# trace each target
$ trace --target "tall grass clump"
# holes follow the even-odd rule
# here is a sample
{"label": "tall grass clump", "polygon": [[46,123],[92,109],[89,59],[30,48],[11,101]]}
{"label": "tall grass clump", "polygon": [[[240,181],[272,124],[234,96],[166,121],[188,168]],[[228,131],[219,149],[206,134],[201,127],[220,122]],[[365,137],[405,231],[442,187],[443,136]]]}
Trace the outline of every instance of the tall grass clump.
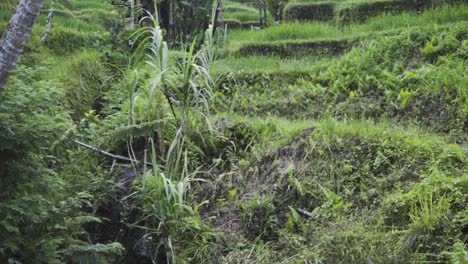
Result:
{"label": "tall grass clump", "polygon": [[[196,143],[190,140],[192,133],[198,133],[204,137],[213,134],[209,121],[209,103],[214,83],[209,72],[216,53],[215,40],[214,13],[211,24],[205,33],[203,43],[199,51],[195,51],[197,40],[193,41],[187,54],[178,65],[171,65],[169,58],[169,52],[156,16],[148,16],[154,26],[137,30],[133,36],[139,43],[136,58],[145,62],[134,74],[136,79],[129,87],[130,94],[128,112],[129,126],[144,126],[149,123],[156,124],[155,129],[144,136],[145,144],[151,150],[149,154],[152,165],[151,171],[144,171],[142,180],[138,186],[136,196],[144,215],[136,225],[145,225],[146,239],[153,250],[152,258],[157,262],[164,261],[175,264],[180,257],[193,261],[205,258],[208,243],[214,238],[208,226],[201,221],[198,212],[198,206],[192,206],[188,196],[191,182],[200,180],[195,178],[199,170],[192,160],[194,155],[199,155],[200,151]],[[130,134],[129,149],[134,154],[132,145],[134,138]],[[205,134],[197,132],[200,126],[209,130]],[[218,5],[214,4],[213,13]]]}
{"label": "tall grass clump", "polygon": [[410,212],[410,218],[412,223],[412,227],[415,232],[429,232],[434,229],[440,224],[444,217],[448,215],[450,208],[450,203],[446,196],[436,197],[431,193],[427,194],[421,192],[418,195],[418,205],[413,205]]}

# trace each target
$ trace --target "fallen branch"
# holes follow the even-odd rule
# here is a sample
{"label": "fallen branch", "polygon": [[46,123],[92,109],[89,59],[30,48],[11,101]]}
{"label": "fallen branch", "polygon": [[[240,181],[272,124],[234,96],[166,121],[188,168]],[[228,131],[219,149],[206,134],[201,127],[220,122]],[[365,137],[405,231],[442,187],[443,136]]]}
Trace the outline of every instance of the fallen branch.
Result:
{"label": "fallen branch", "polygon": [[309,218],[313,217],[312,216],[312,213],[309,212],[303,209],[299,208],[295,208],[296,211],[300,214]]}
{"label": "fallen branch", "polygon": [[99,153],[106,156],[113,158],[115,160],[119,160],[134,163],[142,163],[148,166],[152,166],[154,165],[150,162],[142,162],[137,160],[131,159],[127,157],[113,154],[106,151],[101,150],[92,146],[86,144],[77,140],[74,140],[74,142],[82,147],[86,148]]}

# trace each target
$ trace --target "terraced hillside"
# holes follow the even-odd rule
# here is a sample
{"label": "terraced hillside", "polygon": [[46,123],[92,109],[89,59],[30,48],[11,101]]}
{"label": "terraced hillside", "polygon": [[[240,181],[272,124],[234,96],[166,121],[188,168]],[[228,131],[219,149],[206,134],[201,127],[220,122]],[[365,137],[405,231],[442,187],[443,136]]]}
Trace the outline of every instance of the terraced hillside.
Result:
{"label": "terraced hillside", "polygon": [[[217,71],[234,73],[219,85],[225,89],[216,96],[215,108],[230,140],[239,144],[225,158],[228,170],[216,175],[216,183],[204,197],[216,203],[202,214],[210,219],[222,238],[223,262],[241,263],[463,263],[467,261],[467,186],[468,94],[467,63],[468,5],[462,3],[421,9],[404,8],[397,13],[389,13],[387,8],[376,9],[369,18],[347,21],[346,27],[335,21],[336,10],[320,22],[313,21],[284,23],[258,31],[230,30],[223,57],[215,63]],[[292,6],[309,15],[314,14],[301,4],[289,3],[284,12],[286,17]],[[343,10],[351,5],[350,1],[337,1],[329,4],[335,9]],[[370,5],[386,1],[354,1],[351,6]],[[307,0],[307,5],[327,5]]]}
{"label": "terraced hillside", "polygon": [[[228,30],[219,35],[211,26],[190,44],[173,42],[167,44],[164,39],[178,39],[159,26],[157,19],[142,22],[156,27],[130,27],[130,3],[93,0],[56,0],[50,34],[42,41],[48,22],[51,0],[45,6],[16,70],[0,98],[0,263],[464,263],[468,262],[468,44],[468,4],[464,1],[406,0],[266,1],[269,5],[268,26],[260,29],[259,3],[242,0],[223,1],[223,20]],[[18,0],[0,2],[0,30],[4,30]],[[193,2],[173,1],[179,12]],[[197,10],[199,17],[211,8],[204,7]],[[272,2],[285,6],[271,9]],[[216,1],[212,19],[216,22]]]}

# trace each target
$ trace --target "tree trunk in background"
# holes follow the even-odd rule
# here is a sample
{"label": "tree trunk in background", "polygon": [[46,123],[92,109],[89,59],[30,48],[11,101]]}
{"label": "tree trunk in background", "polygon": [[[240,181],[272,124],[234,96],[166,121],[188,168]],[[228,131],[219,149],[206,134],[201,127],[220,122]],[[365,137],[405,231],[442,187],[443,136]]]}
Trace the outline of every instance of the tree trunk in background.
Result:
{"label": "tree trunk in background", "polygon": [[[218,3],[218,9],[220,10],[218,16],[219,17],[215,23],[217,23],[222,26],[223,24],[224,26],[224,7],[223,0],[219,0]],[[219,24],[218,22],[219,20]]]}
{"label": "tree trunk in background", "polygon": [[170,37],[173,32],[171,32],[171,23],[170,25],[171,17],[171,1],[169,0],[165,0],[158,3],[159,5],[159,16],[161,25],[166,31],[168,38],[170,38]]}
{"label": "tree trunk in background", "polygon": [[0,45],[0,93],[1,93],[16,65],[17,61],[23,50],[31,34],[36,18],[39,16],[44,0],[21,0],[12,18],[11,19],[5,35]]}
{"label": "tree trunk in background", "polygon": [[266,18],[265,10],[264,6],[266,5],[266,0],[260,0],[258,1],[259,15],[259,23],[261,27],[264,27],[266,25],[266,21],[265,16]]}
{"label": "tree trunk in background", "polygon": [[130,0],[131,18],[131,24],[130,26],[132,31],[133,30],[135,29],[135,0]]}
{"label": "tree trunk in background", "polygon": [[261,2],[262,6],[261,5],[262,11],[262,16],[263,14],[262,22],[263,22],[261,26],[262,28],[266,26],[267,24],[267,2],[266,0],[262,0]]}
{"label": "tree trunk in background", "polygon": [[52,20],[54,9],[55,0],[52,0],[48,16],[47,17],[47,23],[45,32],[40,41],[40,44],[44,43],[50,33],[50,32],[52,25]]}

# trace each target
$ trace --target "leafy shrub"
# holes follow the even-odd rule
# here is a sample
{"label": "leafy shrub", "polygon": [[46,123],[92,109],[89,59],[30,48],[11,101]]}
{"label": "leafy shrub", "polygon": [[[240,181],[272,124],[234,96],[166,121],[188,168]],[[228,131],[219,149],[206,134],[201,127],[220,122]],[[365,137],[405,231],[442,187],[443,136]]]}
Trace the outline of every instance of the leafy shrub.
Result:
{"label": "leafy shrub", "polygon": [[94,197],[85,191],[66,192],[67,183],[63,175],[59,175],[57,167],[62,157],[55,152],[60,140],[73,125],[66,110],[58,103],[62,97],[59,87],[56,82],[39,80],[44,76],[43,69],[33,69],[20,66],[0,97],[0,161],[1,165],[0,174],[2,181],[0,188],[0,262],[25,262],[33,260],[39,263],[64,263],[76,257],[85,257],[92,253],[96,260],[107,254],[120,253],[123,249],[117,244],[95,246],[81,240],[83,232],[82,224],[100,220],[80,211],[82,207],[88,206]]}

